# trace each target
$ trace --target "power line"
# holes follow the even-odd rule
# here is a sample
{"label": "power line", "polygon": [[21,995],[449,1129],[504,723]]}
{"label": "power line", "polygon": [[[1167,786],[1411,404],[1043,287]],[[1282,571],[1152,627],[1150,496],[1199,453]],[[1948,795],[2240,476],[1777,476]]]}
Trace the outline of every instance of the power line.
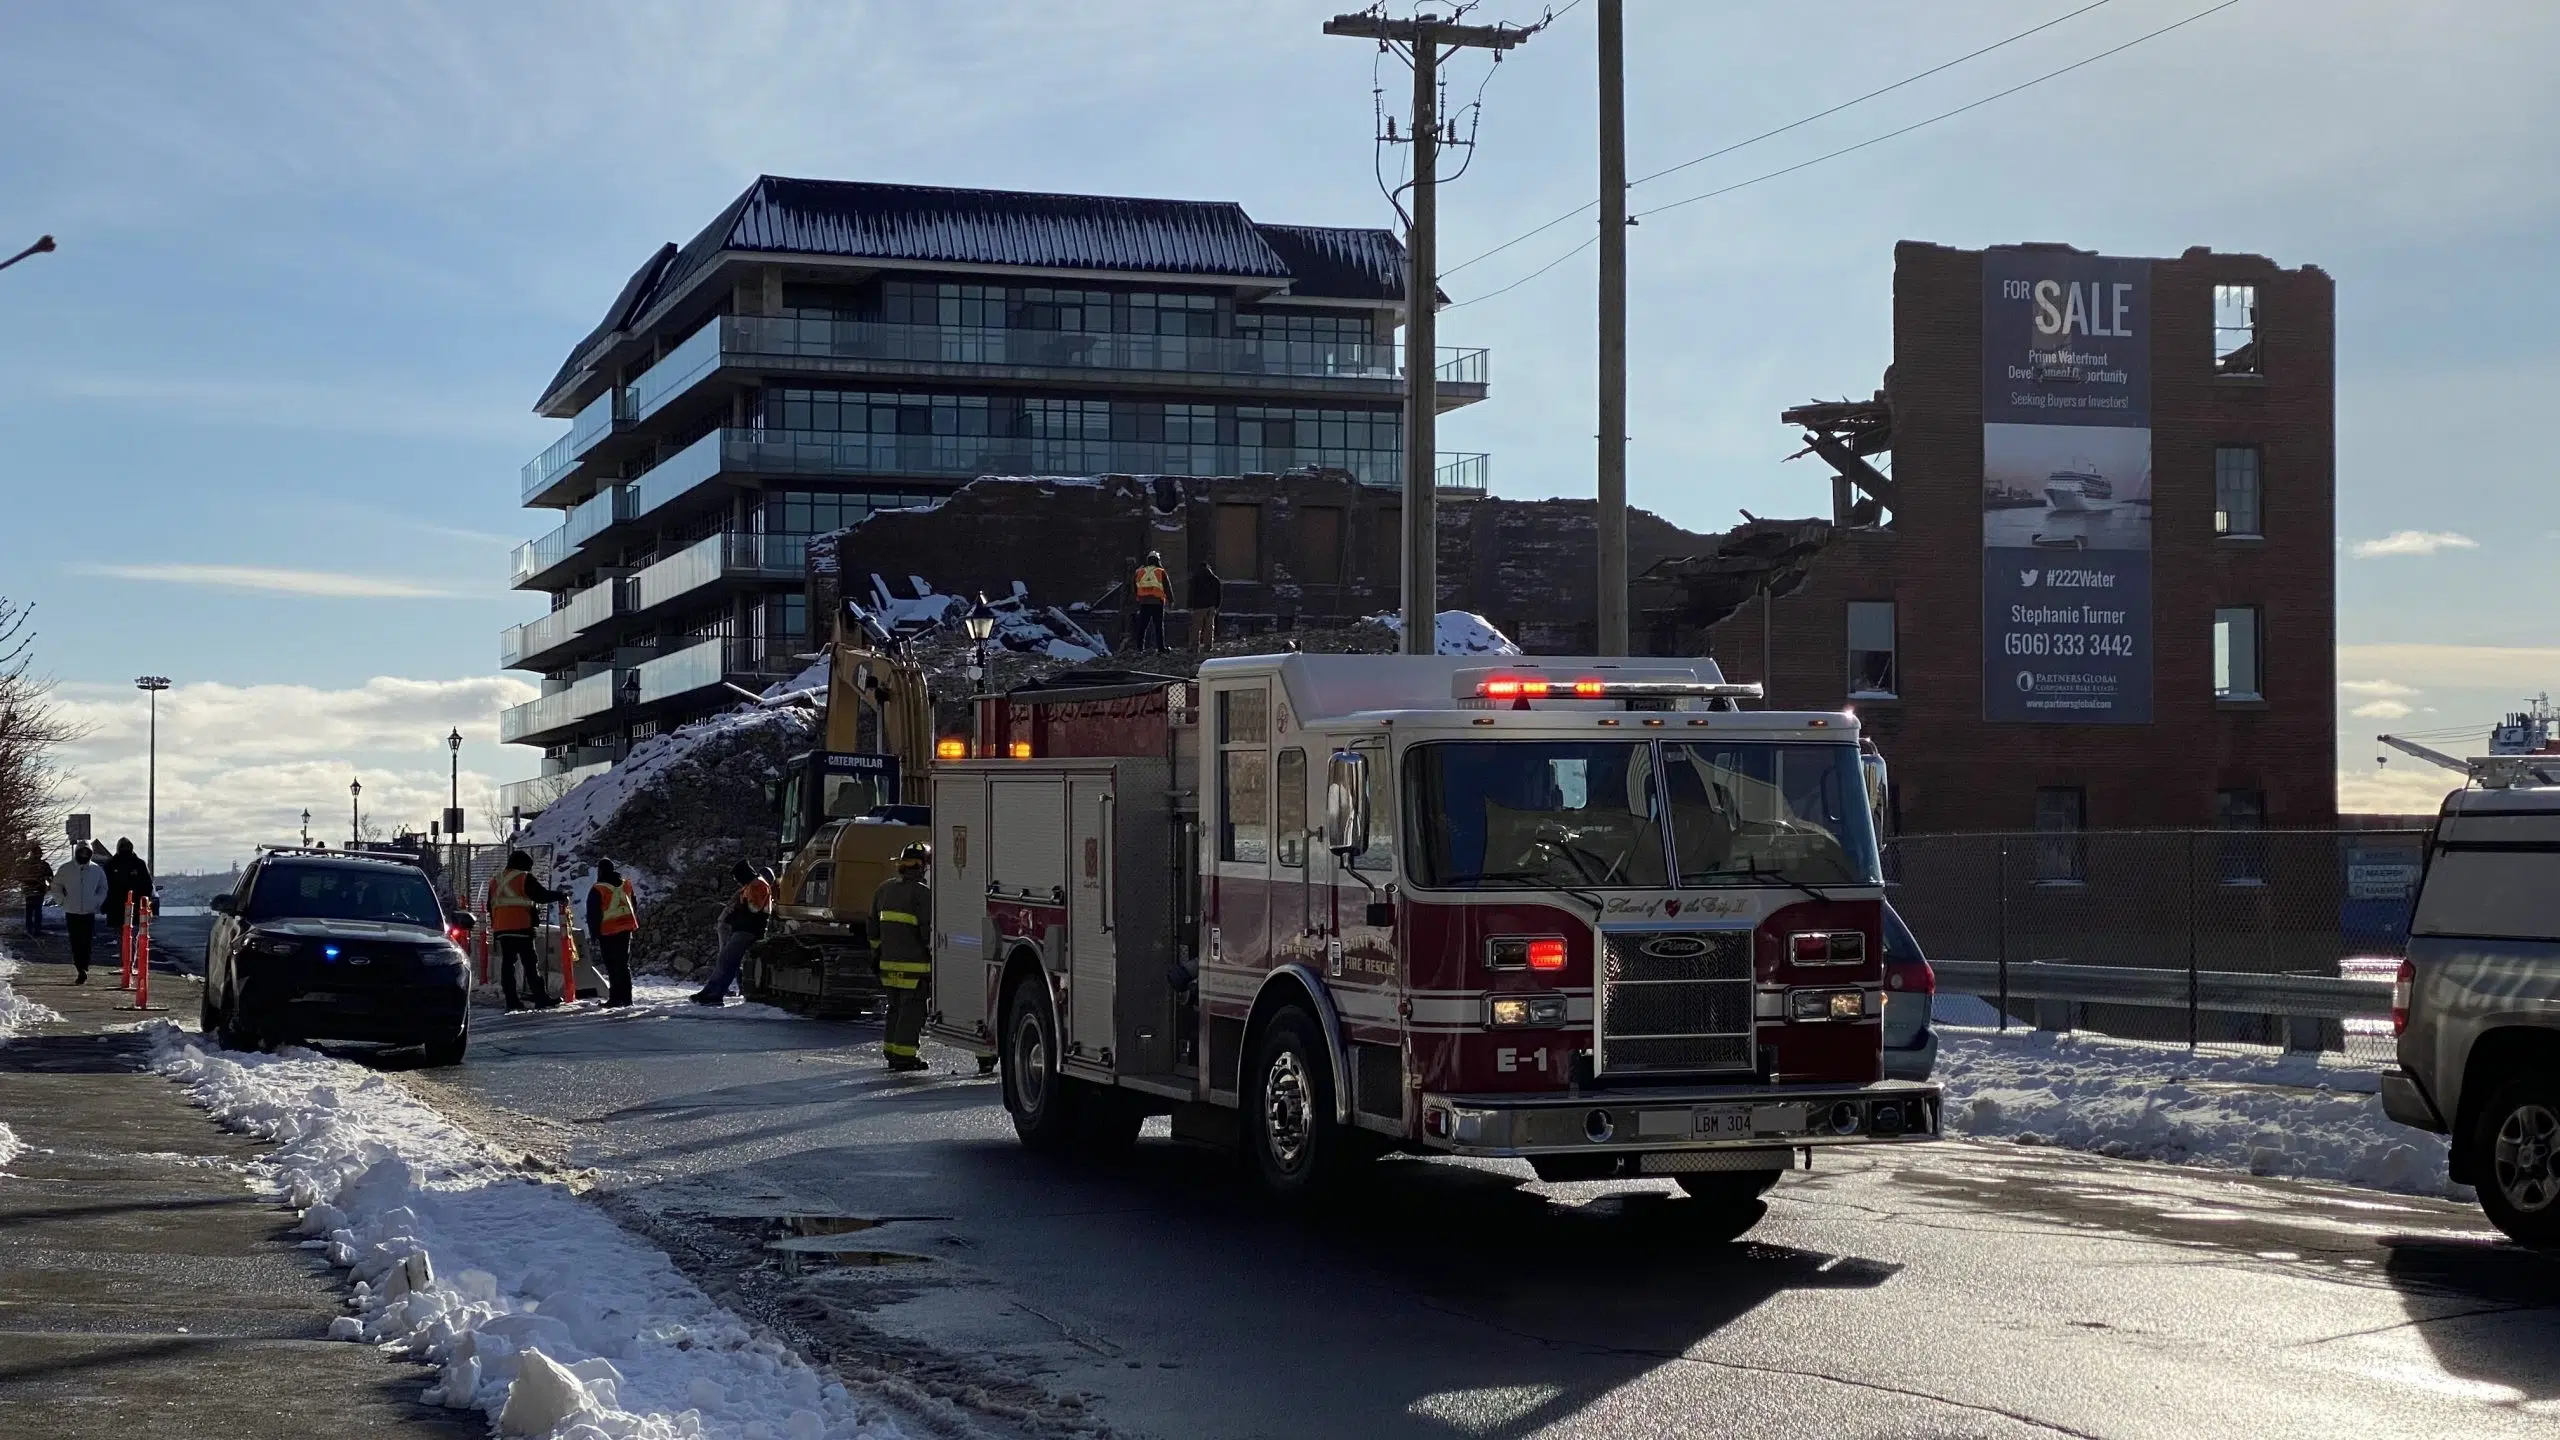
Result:
{"label": "power line", "polygon": [[1946,119],[1952,118],[2107,58],[2239,4],[2242,0],[2224,0],[2219,4],[2077,62],[2046,73],[1983,98],[1861,142],[1745,180],[1641,212],[1640,217],[1654,215],[1772,179],[1891,140]]}
{"label": "power line", "polygon": [[[2216,5],[2101,52],[1990,95],[1852,145],[1705,192],[1636,213],[1631,219],[1642,219],[1774,179],[1877,145],[2005,98],[2117,54],[2239,4],[2242,0],[2224,0]],[[1457,308],[1504,294],[1543,274],[1597,242],[1596,235],[1509,285],[1443,308]],[[1593,207],[1586,205],[1475,258],[1482,259]]]}
{"label": "power line", "polygon": [[[1630,188],[1733,152],[1838,113],[2024,39],[2109,3],[2113,0],[2093,0],[2079,8],[1975,50],[1862,95],[1629,182]],[[1443,275],[1457,272],[1596,207],[1596,201],[1584,204],[1445,271]],[[1548,18],[1549,25],[1574,8],[1581,0],[1575,0]]]}

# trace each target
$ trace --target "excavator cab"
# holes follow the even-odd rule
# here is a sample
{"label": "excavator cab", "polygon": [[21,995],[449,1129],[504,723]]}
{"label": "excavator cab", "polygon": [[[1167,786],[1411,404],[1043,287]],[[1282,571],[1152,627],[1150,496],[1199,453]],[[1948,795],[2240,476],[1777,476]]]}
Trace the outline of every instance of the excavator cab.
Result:
{"label": "excavator cab", "polygon": [[787,855],[797,851],[810,836],[829,821],[861,818],[900,804],[900,769],[897,757],[884,754],[811,751],[790,758],[778,790],[782,851]]}

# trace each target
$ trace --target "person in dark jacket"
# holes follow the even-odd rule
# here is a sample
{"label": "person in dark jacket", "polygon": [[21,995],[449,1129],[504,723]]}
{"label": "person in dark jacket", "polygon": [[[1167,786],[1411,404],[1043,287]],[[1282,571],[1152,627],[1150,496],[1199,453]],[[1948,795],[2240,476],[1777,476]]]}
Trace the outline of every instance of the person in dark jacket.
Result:
{"label": "person in dark jacket", "polygon": [[609,1008],[628,1007],[632,1002],[632,985],[629,958],[633,935],[638,927],[636,897],[631,884],[608,857],[598,861],[595,881],[588,894],[585,909],[586,925],[598,948],[599,962],[607,977],[608,993],[604,1005]]}
{"label": "person in dark jacket", "polygon": [[[506,1009],[552,1008],[561,1002],[548,993],[544,970],[534,952],[539,907],[567,899],[566,893],[549,888],[531,876],[532,859],[524,850],[511,851],[504,868],[490,883],[486,904],[489,922],[499,944],[502,993]],[[525,983],[524,998],[520,1004],[517,980],[519,966]]]}
{"label": "person in dark jacket", "polygon": [[134,848],[129,838],[118,840],[114,853],[105,863],[108,891],[105,913],[110,930],[125,924],[128,899],[147,906],[153,897],[152,877],[146,863]]}
{"label": "person in dark jacket", "polygon": [[1190,620],[1190,649],[1205,653],[1213,647],[1217,637],[1217,617],[1222,597],[1222,581],[1206,559],[1195,565],[1187,581],[1186,594]]}
{"label": "person in dark jacket", "polygon": [[927,1012],[927,990],[930,980],[931,889],[925,876],[931,853],[925,844],[910,844],[898,855],[896,872],[876,887],[866,928],[889,1005],[884,1046],[887,1068],[892,1072],[920,1071],[929,1067],[920,1055],[920,1043]]}
{"label": "person in dark jacket", "polygon": [[44,932],[42,927],[44,903],[53,879],[53,869],[45,859],[41,844],[31,844],[28,853],[21,862],[19,876],[24,904],[25,931],[30,938],[40,938]]}
{"label": "person in dark jacket", "polygon": [[733,865],[733,878],[740,887],[722,913],[718,924],[724,938],[708,983],[690,999],[698,1005],[723,1005],[731,987],[737,980],[747,952],[766,931],[774,906],[774,885],[742,858]]}

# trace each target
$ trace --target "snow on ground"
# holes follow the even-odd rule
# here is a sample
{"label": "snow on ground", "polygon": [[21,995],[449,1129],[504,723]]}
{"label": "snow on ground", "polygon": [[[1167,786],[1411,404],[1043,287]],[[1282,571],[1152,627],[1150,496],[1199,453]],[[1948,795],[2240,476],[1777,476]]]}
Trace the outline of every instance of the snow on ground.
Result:
{"label": "snow on ground", "polygon": [[[1438,612],[1435,618],[1436,651],[1441,654],[1468,654],[1521,655],[1521,648],[1485,617],[1475,613],[1451,610]],[[1401,636],[1402,616],[1391,612],[1371,618]]]}
{"label": "snow on ground", "polygon": [[2447,1180],[2447,1138],[2392,1122],[2380,1108],[2378,1071],[2323,1065],[2318,1056],[2232,1056],[2076,1033],[1962,1028],[1941,1024],[1937,1078],[1945,1087],[1947,1132],[2129,1157],[2344,1183],[2410,1193],[2469,1199],[2472,1191]]}
{"label": "snow on ground", "polygon": [[526,825],[518,837],[519,845],[553,847],[562,853],[575,852],[655,776],[677,764],[705,744],[731,737],[744,728],[784,725],[806,729],[810,723],[804,711],[742,708],[639,741],[623,761],[573,787]]}
{"label": "snow on ground", "polygon": [[904,1433],[877,1403],[856,1397],[774,1341],[759,1338],[677,1272],[669,1260],[561,1186],[516,1173],[390,1078],[297,1048],[270,1055],[225,1052],[164,1022],[153,1026],[154,1068],[187,1085],[193,1098],[229,1127],[276,1141],[252,1177],[300,1211],[304,1242],[353,1275],[352,1313],[332,1323],[331,1337],[389,1346],[442,1368],[426,1401],[488,1413],[500,1434],[599,1440],[889,1440]]}
{"label": "snow on ground", "polygon": [[[18,996],[11,982],[20,962],[4,947],[0,947],[0,1043],[4,1043],[17,1032],[30,1025],[57,1021],[62,1017],[48,1006]],[[12,1163],[26,1148],[5,1123],[0,1123],[0,1170]]]}

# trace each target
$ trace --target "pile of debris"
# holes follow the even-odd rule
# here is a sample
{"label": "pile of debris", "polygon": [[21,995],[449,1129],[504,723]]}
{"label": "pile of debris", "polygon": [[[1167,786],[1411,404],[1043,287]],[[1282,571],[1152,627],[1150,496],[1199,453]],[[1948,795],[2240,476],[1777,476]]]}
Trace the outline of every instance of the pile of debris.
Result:
{"label": "pile of debris", "polygon": [[775,856],[777,816],[766,786],[780,778],[785,760],[817,743],[815,716],[805,708],[741,706],[737,711],[643,740],[613,769],[575,786],[524,827],[519,843],[551,848],[551,883],[581,897],[599,858],[611,857],[633,882],[644,919],[633,946],[634,967],[690,977],[702,974],[717,949],[714,920],[735,889],[730,867],[739,859],[769,865]]}

